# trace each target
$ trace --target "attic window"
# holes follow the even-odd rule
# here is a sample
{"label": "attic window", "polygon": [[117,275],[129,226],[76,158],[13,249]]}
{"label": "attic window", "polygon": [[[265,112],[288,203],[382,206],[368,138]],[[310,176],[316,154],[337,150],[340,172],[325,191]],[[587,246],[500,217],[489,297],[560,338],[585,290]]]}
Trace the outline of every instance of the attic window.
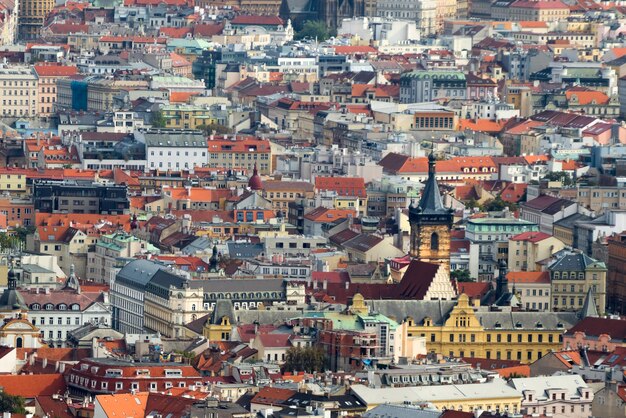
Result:
{"label": "attic window", "polygon": [[539,320],[536,324],[536,327],[539,328],[543,328],[543,326],[541,322]]}
{"label": "attic window", "polygon": [[521,321],[520,323],[519,321],[515,323],[515,328],[519,329],[523,328],[522,327]]}
{"label": "attic window", "polygon": [[557,329],[562,329],[564,328],[564,324],[560,322],[558,322],[557,325]]}
{"label": "attic window", "polygon": [[502,326],[500,322],[496,322],[495,324],[495,328],[499,329],[503,327]]}

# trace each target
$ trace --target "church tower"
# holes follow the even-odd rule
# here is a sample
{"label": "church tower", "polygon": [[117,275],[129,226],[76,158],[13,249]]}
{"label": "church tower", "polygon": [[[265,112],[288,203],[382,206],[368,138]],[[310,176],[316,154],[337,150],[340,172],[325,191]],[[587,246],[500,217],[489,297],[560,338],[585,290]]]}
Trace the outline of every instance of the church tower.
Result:
{"label": "church tower", "polygon": [[409,205],[409,218],[411,230],[410,247],[410,256],[424,262],[441,264],[445,266],[446,271],[450,272],[450,235],[453,222],[453,215],[451,210],[444,207],[436,179],[435,158],[432,152],[428,158],[428,178],[424,188],[422,196],[417,207]]}

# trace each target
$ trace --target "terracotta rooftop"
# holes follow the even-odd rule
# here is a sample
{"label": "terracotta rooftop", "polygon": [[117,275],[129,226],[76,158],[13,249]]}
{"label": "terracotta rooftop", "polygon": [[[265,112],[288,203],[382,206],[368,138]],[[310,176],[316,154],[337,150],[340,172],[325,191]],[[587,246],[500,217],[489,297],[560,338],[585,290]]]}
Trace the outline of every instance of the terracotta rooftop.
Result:
{"label": "terracotta rooftop", "polygon": [[23,397],[28,399],[40,396],[50,396],[54,394],[64,394],[67,388],[63,374],[39,374],[37,375],[9,375],[3,376],[0,380],[2,381],[1,385],[4,391],[9,394]]}

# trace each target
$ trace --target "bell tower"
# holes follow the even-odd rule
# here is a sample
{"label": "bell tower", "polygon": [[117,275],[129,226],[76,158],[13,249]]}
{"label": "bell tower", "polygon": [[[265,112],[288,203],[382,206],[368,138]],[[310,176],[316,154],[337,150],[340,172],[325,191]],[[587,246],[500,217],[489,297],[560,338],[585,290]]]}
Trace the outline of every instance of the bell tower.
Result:
{"label": "bell tower", "polygon": [[409,218],[411,230],[410,247],[410,256],[421,261],[444,265],[448,273],[450,269],[450,236],[453,220],[452,210],[444,207],[436,179],[435,156],[431,153],[428,158],[428,178],[421,198],[416,208],[412,203],[409,207]]}

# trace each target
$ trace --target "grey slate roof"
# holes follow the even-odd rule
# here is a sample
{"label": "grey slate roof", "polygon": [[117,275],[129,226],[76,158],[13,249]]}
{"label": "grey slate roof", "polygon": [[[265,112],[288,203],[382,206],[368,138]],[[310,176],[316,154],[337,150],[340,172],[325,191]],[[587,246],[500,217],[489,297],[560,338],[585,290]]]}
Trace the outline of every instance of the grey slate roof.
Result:
{"label": "grey slate roof", "polygon": [[260,243],[234,243],[230,242],[227,243],[229,255],[234,258],[254,258],[258,256],[264,252],[264,245]]}
{"label": "grey slate roof", "polygon": [[164,269],[160,269],[155,272],[153,276],[146,286],[146,292],[152,293],[164,298],[165,299],[170,299],[170,291],[169,293],[170,285],[178,289],[182,289],[188,282],[186,278],[173,273]]}
{"label": "grey slate roof", "polygon": [[401,300],[370,300],[366,302],[374,312],[380,313],[388,317],[392,317],[399,322],[410,316],[417,323],[421,323],[428,316],[434,325],[440,325],[444,323],[457,301],[453,301]]}
{"label": "grey slate roof", "polygon": [[363,414],[363,418],[393,417],[394,418],[438,418],[441,414],[441,412],[436,410],[424,410],[411,406],[399,405],[385,404],[383,405],[379,405]]}
{"label": "grey slate roof", "polygon": [[558,226],[569,229],[573,229],[575,223],[580,221],[581,222],[590,222],[593,218],[580,213],[576,213],[572,215],[555,222],[554,222],[553,226]]}
{"label": "grey slate roof", "polygon": [[[518,324],[524,329],[538,329],[537,323],[541,322],[541,329],[567,330],[578,322],[578,318],[575,312],[517,312],[477,311],[475,315],[485,329],[519,329]],[[418,325],[427,317],[432,320],[433,325],[441,325],[446,321],[457,301],[381,300],[370,300],[366,302],[374,311],[401,321],[410,316]]]}
{"label": "grey slate roof", "polygon": [[28,309],[26,304],[22,296],[17,289],[5,289],[0,298],[0,311],[11,311],[15,309]]}
{"label": "grey slate roof", "polygon": [[162,130],[154,130],[139,134],[145,142],[146,146],[159,147],[190,148],[207,148],[207,141],[204,135],[200,131],[180,130],[170,130],[164,129]]}
{"label": "grey slate roof", "polygon": [[261,292],[283,291],[283,279],[213,279],[209,280],[194,280],[194,286],[201,286],[204,290],[205,293],[218,292]]}
{"label": "grey slate roof", "polygon": [[[482,326],[486,329],[498,329],[509,330],[520,329],[519,325],[525,330],[534,329],[565,330],[575,325],[578,321],[578,315],[574,312],[479,312],[475,313]],[[541,327],[537,326],[540,322]]]}
{"label": "grey slate roof", "polygon": [[122,268],[116,277],[116,281],[121,282],[127,285],[143,290],[152,278],[164,265],[148,260],[139,259],[132,261]]}
{"label": "grey slate roof", "polygon": [[560,258],[551,265],[550,268],[551,271],[585,271],[590,264],[598,263],[603,264],[582,253],[576,253],[574,254],[567,254]]}

